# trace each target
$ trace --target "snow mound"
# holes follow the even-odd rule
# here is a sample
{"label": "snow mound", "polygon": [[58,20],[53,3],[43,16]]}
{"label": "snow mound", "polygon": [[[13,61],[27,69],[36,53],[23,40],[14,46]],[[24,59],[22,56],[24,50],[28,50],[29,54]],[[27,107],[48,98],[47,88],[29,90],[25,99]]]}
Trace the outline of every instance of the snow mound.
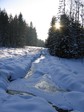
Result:
{"label": "snow mound", "polygon": [[50,56],[47,49],[41,48],[31,47],[27,47],[23,48],[0,48],[0,111],[3,112],[19,112],[17,111],[24,112],[29,112],[27,111],[34,112],[56,112],[60,110],[66,110],[72,112],[84,112],[84,60],[82,59],[64,59],[57,57]]}

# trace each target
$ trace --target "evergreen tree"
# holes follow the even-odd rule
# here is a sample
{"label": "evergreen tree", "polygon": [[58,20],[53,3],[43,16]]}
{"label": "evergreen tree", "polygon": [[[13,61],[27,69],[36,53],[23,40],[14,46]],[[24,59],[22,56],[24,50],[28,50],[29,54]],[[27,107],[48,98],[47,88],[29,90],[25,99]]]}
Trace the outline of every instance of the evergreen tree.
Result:
{"label": "evergreen tree", "polygon": [[37,46],[40,47],[45,47],[44,43],[45,42],[40,39],[37,39]]}
{"label": "evergreen tree", "polygon": [[[79,22],[73,21],[73,19],[69,18],[70,17],[65,14],[63,14],[62,16],[61,14],[60,20],[61,28],[59,30],[54,28],[54,26],[53,28],[54,24],[52,24],[51,28],[49,30],[49,34],[48,38],[46,42],[46,46],[49,48],[50,54],[55,55],[62,57],[73,58],[73,57],[77,58],[83,56],[84,56],[84,44],[83,46],[84,42],[84,36],[83,34],[84,30],[81,25],[82,24],[77,23]],[[55,23],[54,21],[51,21],[51,23]],[[83,43],[81,47],[81,42]],[[53,18],[52,20],[54,20]]]}
{"label": "evergreen tree", "polygon": [[0,8],[0,46],[11,47],[22,47],[26,45],[33,46],[37,46],[39,41],[40,44],[41,42],[41,41],[37,39],[37,34],[36,29],[37,28],[33,27],[33,23],[31,22],[30,21],[30,26],[28,26],[28,24],[24,21],[23,16],[21,13],[17,16],[16,14],[15,17],[12,17],[12,15],[8,16],[8,15],[5,10],[1,10]]}
{"label": "evergreen tree", "polygon": [[54,17],[52,17],[51,24],[51,26],[48,33],[48,40],[47,38],[45,43],[46,47],[47,47],[51,50],[49,50],[51,54],[55,55],[54,54],[54,48],[55,42],[54,44],[55,40],[55,38],[56,34],[55,36],[56,30],[55,26],[56,18]]}
{"label": "evergreen tree", "polygon": [[8,23],[8,16],[5,10],[1,11],[0,12],[0,46],[6,46],[7,42],[8,32],[7,33]]}
{"label": "evergreen tree", "polygon": [[33,27],[33,24],[34,23],[30,22],[30,26],[28,27],[27,25],[26,32],[26,45],[35,46],[37,46],[37,35],[36,28]]}
{"label": "evergreen tree", "polygon": [[20,13],[18,17],[18,45],[20,46],[24,46],[25,44],[25,40],[26,42],[25,38],[26,28],[26,24],[24,20],[23,21],[23,17],[21,13]]}

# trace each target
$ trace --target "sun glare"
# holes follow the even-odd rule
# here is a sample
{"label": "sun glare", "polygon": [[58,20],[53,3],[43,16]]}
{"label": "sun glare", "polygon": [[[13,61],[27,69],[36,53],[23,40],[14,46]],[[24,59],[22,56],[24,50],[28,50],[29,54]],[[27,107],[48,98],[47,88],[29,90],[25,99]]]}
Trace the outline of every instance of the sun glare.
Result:
{"label": "sun glare", "polygon": [[56,25],[56,29],[60,29],[61,26],[59,22],[57,22]]}

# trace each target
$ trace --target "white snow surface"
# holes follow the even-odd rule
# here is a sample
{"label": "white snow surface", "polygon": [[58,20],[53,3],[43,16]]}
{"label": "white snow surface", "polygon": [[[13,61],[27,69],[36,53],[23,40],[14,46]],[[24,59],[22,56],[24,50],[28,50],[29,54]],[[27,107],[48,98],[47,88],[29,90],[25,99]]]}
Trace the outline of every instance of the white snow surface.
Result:
{"label": "white snow surface", "polygon": [[70,110],[67,112],[84,112],[84,59],[65,59],[49,55],[48,50],[43,48],[37,47],[29,47],[27,46],[23,48],[0,48],[0,112],[60,112],[59,109],[68,110]]}

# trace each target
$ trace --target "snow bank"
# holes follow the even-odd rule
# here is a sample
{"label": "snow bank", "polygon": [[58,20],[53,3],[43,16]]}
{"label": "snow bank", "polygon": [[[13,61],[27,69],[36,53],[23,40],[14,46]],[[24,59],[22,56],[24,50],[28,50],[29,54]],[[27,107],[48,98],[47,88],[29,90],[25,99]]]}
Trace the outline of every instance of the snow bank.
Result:
{"label": "snow bank", "polygon": [[0,69],[0,74],[5,74],[8,76],[6,77],[11,77],[11,80],[18,79],[16,78],[24,77],[30,67],[31,63],[37,58],[40,56],[40,51],[39,53],[40,48],[35,49],[34,47],[30,48],[32,47],[27,47],[25,48],[24,48],[20,49],[22,48],[16,49],[12,48],[10,49],[6,48],[0,49],[0,66],[1,64]]}
{"label": "snow bank", "polygon": [[1,103],[0,104],[0,111],[3,112],[20,112],[18,111],[23,112],[29,112],[27,111],[32,112],[56,112],[55,109],[52,108],[47,102],[47,101],[41,98],[37,97],[28,96],[24,96],[24,97],[20,95],[21,96],[16,95],[12,96],[9,97],[8,95],[5,99],[6,100]]}
{"label": "snow bank", "polygon": [[[26,47],[23,49],[16,49],[10,48],[12,49],[2,48],[0,50],[0,111],[3,112],[19,112],[17,111],[25,112],[29,111],[34,112],[55,112],[59,110],[60,109],[69,110],[72,112],[84,112],[84,60],[64,59],[56,57],[50,56],[47,50],[47,49],[31,47]],[[9,80],[13,80],[10,83]],[[26,76],[25,78],[25,74],[27,74]],[[26,72],[29,71],[28,73]]]}

